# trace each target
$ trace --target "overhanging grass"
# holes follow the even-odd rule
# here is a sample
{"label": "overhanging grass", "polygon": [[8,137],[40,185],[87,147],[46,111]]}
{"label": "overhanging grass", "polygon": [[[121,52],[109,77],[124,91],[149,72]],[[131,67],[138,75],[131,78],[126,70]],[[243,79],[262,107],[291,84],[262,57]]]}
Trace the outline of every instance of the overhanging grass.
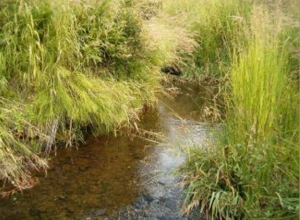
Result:
{"label": "overhanging grass", "polygon": [[[26,182],[30,176],[30,167],[25,162],[34,156],[33,165],[47,155],[42,154],[44,147],[48,153],[54,148],[56,138],[70,146],[82,138],[82,128],[89,126],[95,134],[115,132],[118,127],[129,124],[138,117],[138,113],[145,104],[152,105],[155,101],[155,92],[159,90],[160,68],[169,58],[164,56],[165,51],[158,47],[161,43],[152,39],[146,27],[141,6],[134,1],[115,1],[111,0],[99,1],[53,1],[47,0],[37,1],[25,1],[13,0],[0,3],[0,34],[1,38],[0,47],[0,79],[1,85],[0,96],[22,107],[20,111],[11,111],[10,116],[2,119],[1,132],[3,155],[0,161],[4,168],[0,170],[1,179],[7,178],[16,186],[22,188],[22,181]],[[37,128],[29,135],[25,121]],[[16,128],[22,134],[22,138],[15,136]],[[12,118],[21,118],[18,122],[13,120],[6,122]],[[33,139],[37,139],[32,143],[26,140]],[[2,108],[0,113],[6,110]]]}

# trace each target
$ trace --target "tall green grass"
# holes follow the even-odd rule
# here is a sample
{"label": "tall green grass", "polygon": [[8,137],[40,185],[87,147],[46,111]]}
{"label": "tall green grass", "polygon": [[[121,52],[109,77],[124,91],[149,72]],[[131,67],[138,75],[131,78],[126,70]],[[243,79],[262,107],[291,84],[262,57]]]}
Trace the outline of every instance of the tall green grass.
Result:
{"label": "tall green grass", "polygon": [[[46,141],[47,137],[36,127],[23,117],[22,112],[24,106],[18,104],[10,100],[1,98],[0,101],[0,145],[1,179],[7,180],[14,185],[26,188],[25,182],[29,181],[30,175],[30,171],[42,170],[48,168],[46,159],[41,158],[34,154],[34,146],[30,149],[28,148],[28,144],[38,144],[38,142],[32,142],[32,139],[38,134],[41,141]],[[23,131],[26,131],[27,137],[23,137]]]}
{"label": "tall green grass", "polygon": [[[96,1],[64,1],[36,0],[32,1],[10,0],[0,3],[0,97],[17,106],[9,112],[9,116],[1,117],[0,149],[1,159],[0,179],[7,179],[17,187],[22,187],[30,177],[30,167],[26,161],[32,161],[31,165],[38,167],[47,167],[42,158],[55,147],[55,141],[62,141],[67,145],[72,145],[77,141],[83,141],[83,128],[90,127],[95,134],[112,132],[116,132],[120,126],[129,125],[132,121],[138,119],[138,114],[145,104],[152,105],[155,101],[155,93],[159,90],[160,70],[165,63],[170,62],[174,57],[165,55],[171,53],[169,47],[163,46],[168,42],[164,42],[157,38],[153,38],[143,13],[148,6],[132,0],[116,1],[112,0]],[[4,114],[7,110],[4,105],[0,107],[0,115]],[[29,132],[28,125],[36,127]]]}
{"label": "tall green grass", "polygon": [[209,219],[297,219],[299,210],[299,121],[298,78],[294,76],[299,64],[295,60],[293,51],[298,49],[297,43],[299,36],[294,31],[298,32],[298,27],[275,6],[271,9],[264,5],[252,5],[252,12],[247,23],[245,23],[242,32],[244,37],[238,41],[239,47],[232,47],[232,59],[225,96],[227,112],[224,126],[221,130],[215,145],[208,149],[194,148],[190,150],[190,159],[182,169],[186,190],[186,212],[198,206],[201,212],[207,215]]}
{"label": "tall green grass", "polygon": [[188,31],[196,42],[197,46],[193,52],[192,56],[187,65],[182,68],[183,76],[185,78],[194,80],[197,79],[202,79],[205,77],[223,77],[230,69],[232,49],[237,42],[238,35],[245,19],[248,15],[250,10],[247,2],[232,0],[227,1],[215,0],[203,0],[199,1],[195,0],[182,0],[168,1],[169,0],[163,2],[163,12],[172,17],[178,17],[177,23]]}

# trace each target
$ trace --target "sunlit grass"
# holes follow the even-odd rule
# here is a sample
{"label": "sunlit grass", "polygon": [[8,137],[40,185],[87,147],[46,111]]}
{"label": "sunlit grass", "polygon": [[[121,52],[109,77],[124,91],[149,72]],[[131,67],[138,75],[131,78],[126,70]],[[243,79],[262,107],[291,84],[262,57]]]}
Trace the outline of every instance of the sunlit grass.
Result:
{"label": "sunlit grass", "polygon": [[298,81],[294,74],[299,67],[292,52],[297,48],[298,35],[291,30],[299,29],[275,7],[270,10],[265,5],[253,5],[251,15],[241,31],[245,34],[232,49],[232,59],[225,95],[227,114],[225,121],[225,126],[220,132],[217,144],[209,149],[194,148],[190,150],[190,159],[182,169],[183,176],[186,187],[186,212],[197,207],[211,219],[264,219],[285,218],[290,219],[297,218],[299,210],[299,150],[298,146],[299,138],[299,120]]}
{"label": "sunlit grass", "polygon": [[181,169],[186,192],[185,207],[187,212],[197,207],[211,219],[258,219],[297,216],[299,209],[299,159],[298,138],[299,134],[298,95],[299,42],[297,14],[294,10],[288,17],[285,12],[292,10],[294,1],[276,3],[259,1],[253,6],[250,1],[231,0],[227,1],[213,0],[117,1],[113,0],[97,1],[62,1],[39,0],[30,1],[12,0],[0,2],[0,179],[8,180],[11,184],[22,189],[30,179],[32,171],[47,168],[46,158],[48,153],[55,148],[55,140],[70,146],[84,139],[84,127],[95,134],[116,133],[121,126],[128,126],[136,120],[144,104],[151,105],[156,102],[155,93],[160,90],[161,68],[172,67],[184,77],[192,80],[210,77],[222,82],[220,90],[225,101],[224,124],[215,146],[208,149],[191,148],[188,163]]}
{"label": "sunlit grass", "polygon": [[[11,102],[15,102],[22,106],[21,112],[17,114],[17,110],[11,112],[11,116],[1,119],[1,132],[3,140],[1,148],[5,152],[1,158],[1,163],[3,167],[0,171],[1,179],[7,178],[16,186],[22,188],[21,183],[14,180],[26,181],[30,175],[30,170],[26,163],[32,156],[36,158],[32,163],[38,162],[43,151],[50,152],[55,146],[55,140],[71,145],[84,139],[82,129],[88,126],[94,134],[115,133],[120,126],[129,125],[138,118],[138,114],[142,109],[144,104],[152,105],[155,101],[155,93],[160,90],[160,70],[163,64],[172,58],[162,55],[167,52],[161,50],[159,39],[151,39],[143,17],[141,6],[134,1],[51,1],[47,0],[37,1],[24,1],[15,0],[0,3],[1,24],[0,31],[1,40],[0,45],[0,96]],[[26,141],[15,136],[16,128],[27,138],[25,119],[40,131],[33,130],[33,136],[39,140],[37,145]],[[7,124],[7,120],[15,117],[23,119],[19,121],[12,120]],[[42,133],[47,139],[41,140]],[[6,110],[2,108],[0,113]]]}
{"label": "sunlit grass", "polygon": [[231,56],[232,50],[238,39],[240,34],[240,29],[245,21],[249,12],[249,3],[232,0],[227,1],[215,0],[203,0],[199,1],[193,0],[186,0],[182,1],[178,0],[163,1],[163,11],[168,14],[174,17],[179,17],[177,23],[188,30],[187,31],[193,35],[193,37],[197,44],[197,48],[193,53],[192,59],[190,59],[188,65],[183,70],[183,76],[188,79],[202,79],[205,77],[222,77],[230,70]]}

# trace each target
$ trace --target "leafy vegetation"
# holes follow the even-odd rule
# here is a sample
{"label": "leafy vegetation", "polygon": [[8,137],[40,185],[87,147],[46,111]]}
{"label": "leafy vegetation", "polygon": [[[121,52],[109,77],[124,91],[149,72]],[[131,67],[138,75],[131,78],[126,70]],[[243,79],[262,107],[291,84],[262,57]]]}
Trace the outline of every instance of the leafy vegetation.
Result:
{"label": "leafy vegetation", "polygon": [[299,123],[298,78],[295,74],[298,69],[298,58],[294,51],[298,51],[298,26],[294,23],[292,18],[285,15],[279,5],[252,4],[251,13],[241,17],[243,25],[230,47],[230,60],[227,64],[231,68],[225,76],[229,79],[225,85],[226,117],[217,140],[211,148],[190,147],[190,159],[181,170],[186,188],[186,212],[197,207],[211,219],[273,219],[277,218],[296,219],[299,211],[299,147]]}
{"label": "leafy vegetation", "polygon": [[197,49],[194,50],[185,68],[182,68],[183,76],[188,79],[202,79],[208,76],[222,77],[228,72],[230,67],[232,50],[238,44],[237,40],[240,36],[241,29],[243,24],[243,18],[247,17],[250,12],[250,4],[241,1],[231,0],[226,1],[216,0],[203,0],[199,1],[195,0],[179,0],[171,1],[173,0],[164,1],[164,13],[177,18],[176,22],[181,26],[186,28],[197,44]]}
{"label": "leafy vegetation", "polygon": [[57,1],[43,0],[29,1],[9,0],[0,3],[0,81],[1,85],[0,94],[2,102],[0,106],[1,122],[0,143],[1,167],[0,174],[2,179],[7,179],[14,185],[20,188],[28,183],[32,167],[38,169],[47,167],[45,159],[56,143],[63,143],[68,146],[72,145],[77,141],[83,141],[83,132],[87,127],[96,134],[116,131],[118,127],[128,125],[138,117],[137,113],[141,110],[144,104],[152,105],[155,101],[155,92],[159,90],[160,70],[164,63],[172,62],[173,56],[168,56],[170,48],[164,46],[165,42],[158,39],[153,39],[150,31],[149,24],[143,16],[146,9],[134,1]]}
{"label": "leafy vegetation", "polygon": [[299,12],[295,10],[296,0],[276,1],[202,0],[121,0],[86,1],[40,0],[5,0],[0,2],[0,179],[20,189],[30,187],[30,179],[33,171],[47,169],[47,155],[59,144],[71,146],[84,139],[85,130],[91,131],[95,134],[116,133],[121,126],[128,126],[136,120],[144,105],[152,105],[155,101],[155,93],[160,90],[161,70],[177,74],[188,80],[201,80],[209,78],[219,82],[219,93],[222,97],[225,118],[215,142],[209,149],[197,146],[189,147],[189,159],[181,169],[186,192],[185,211],[189,212],[196,207],[210,219],[239,219],[296,218],[299,210],[299,156],[298,76],[299,26],[298,22]]}

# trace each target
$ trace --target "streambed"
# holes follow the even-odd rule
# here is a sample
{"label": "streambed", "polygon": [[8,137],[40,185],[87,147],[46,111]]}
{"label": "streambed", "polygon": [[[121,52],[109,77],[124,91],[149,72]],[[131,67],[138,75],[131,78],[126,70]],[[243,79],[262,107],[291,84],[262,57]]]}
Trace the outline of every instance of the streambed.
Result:
{"label": "streambed", "polygon": [[173,98],[162,97],[159,101],[157,108],[149,111],[142,117],[139,126],[144,131],[161,134],[164,138],[164,144],[148,140],[138,136],[134,137],[126,135],[116,137],[112,136],[90,137],[85,144],[77,149],[59,149],[56,156],[50,162],[50,169],[46,175],[38,174],[39,184],[33,188],[14,195],[8,199],[0,200],[0,220],[74,220],[111,219],[184,220],[197,220],[202,218],[193,213],[189,217],[181,215],[180,210],[184,193],[179,186],[180,179],[173,171],[185,161],[185,156],[180,152],[178,146],[190,142],[205,143],[209,127],[206,123],[201,123],[201,109],[207,95],[204,88],[183,86],[180,93]]}

